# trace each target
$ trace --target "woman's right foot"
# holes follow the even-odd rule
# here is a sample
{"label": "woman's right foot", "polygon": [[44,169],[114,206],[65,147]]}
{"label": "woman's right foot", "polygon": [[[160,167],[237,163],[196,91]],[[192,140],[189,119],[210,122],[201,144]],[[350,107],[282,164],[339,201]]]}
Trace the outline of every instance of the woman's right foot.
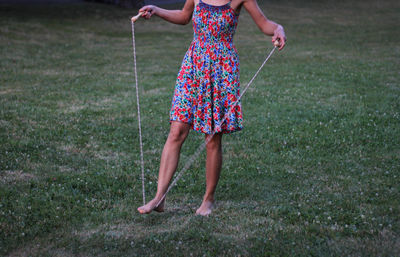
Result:
{"label": "woman's right foot", "polygon": [[138,210],[140,214],[148,214],[152,212],[153,210],[157,212],[164,212],[164,208],[165,198],[157,207],[157,205],[159,201],[160,200],[155,198],[149,202],[145,205],[138,208],[137,210]]}
{"label": "woman's right foot", "polygon": [[209,216],[214,208],[214,201],[204,200],[203,201],[200,207],[197,209],[196,214],[197,215],[205,216]]}

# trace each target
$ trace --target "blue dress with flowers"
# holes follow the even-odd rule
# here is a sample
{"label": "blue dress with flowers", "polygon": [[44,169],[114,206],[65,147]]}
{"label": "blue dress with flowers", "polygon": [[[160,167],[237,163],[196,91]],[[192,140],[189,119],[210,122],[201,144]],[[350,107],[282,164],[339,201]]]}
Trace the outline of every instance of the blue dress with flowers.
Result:
{"label": "blue dress with flowers", "polygon": [[[190,124],[192,129],[207,134],[222,132],[228,133],[242,129],[243,117],[240,102],[233,106],[240,95],[239,68],[239,60],[237,51],[233,43],[233,37],[236,29],[239,16],[230,5],[231,1],[225,5],[219,6],[210,5],[200,1],[195,7],[192,18],[194,33],[194,38],[184,58],[177,77],[170,115],[170,120],[184,122]],[[222,124],[222,120],[230,110],[229,115]]]}

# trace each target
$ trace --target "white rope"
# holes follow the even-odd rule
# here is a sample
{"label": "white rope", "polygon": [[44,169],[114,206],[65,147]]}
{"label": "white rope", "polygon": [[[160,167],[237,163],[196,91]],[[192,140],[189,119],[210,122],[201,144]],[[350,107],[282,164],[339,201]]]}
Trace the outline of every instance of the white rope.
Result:
{"label": "white rope", "polygon": [[[182,176],[187,169],[189,169],[189,168],[198,157],[201,152],[203,151],[206,146],[211,140],[215,134],[216,133],[212,133],[197,149],[195,152],[186,163],[183,168],[179,171],[175,178],[157,204],[156,209],[164,199],[173,186],[175,186],[178,181]],[[277,48],[277,46],[274,46],[274,47],[264,61],[258,70],[246,86],[236,101],[232,106],[234,107],[229,110],[229,111],[224,117],[220,123],[223,124],[227,118],[228,117],[239,102],[244,94],[253,82],[256,77]]]}
{"label": "white rope", "polygon": [[134,25],[134,21],[131,21],[132,27],[132,42],[133,46],[134,66],[135,81],[136,91],[137,104],[138,120],[139,133],[140,151],[141,170],[142,188],[143,204],[145,205],[146,204],[145,197],[145,187],[144,172],[144,168],[143,147],[142,137],[141,122],[140,108],[139,97],[139,92],[137,74],[136,56],[135,39]]}

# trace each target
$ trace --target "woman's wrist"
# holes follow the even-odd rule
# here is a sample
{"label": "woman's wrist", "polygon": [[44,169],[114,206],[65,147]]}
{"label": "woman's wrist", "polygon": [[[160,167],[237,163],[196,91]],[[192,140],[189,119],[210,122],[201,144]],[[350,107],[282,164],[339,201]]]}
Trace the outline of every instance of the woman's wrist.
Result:
{"label": "woman's wrist", "polygon": [[275,30],[274,31],[275,35],[277,33],[284,33],[284,31],[283,27],[279,24],[277,24],[277,26]]}
{"label": "woman's wrist", "polygon": [[155,12],[152,14],[159,16],[159,7],[158,6],[154,6],[153,11]]}
{"label": "woman's wrist", "polygon": [[284,29],[281,25],[278,24],[277,28],[274,31],[274,37],[276,37],[278,39],[286,41],[286,37]]}

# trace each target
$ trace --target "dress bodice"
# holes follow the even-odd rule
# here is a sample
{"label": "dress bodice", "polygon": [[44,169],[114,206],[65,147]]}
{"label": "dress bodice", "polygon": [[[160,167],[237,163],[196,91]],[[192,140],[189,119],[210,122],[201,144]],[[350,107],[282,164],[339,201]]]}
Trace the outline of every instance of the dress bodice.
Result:
{"label": "dress bodice", "polygon": [[224,5],[218,6],[208,4],[200,0],[196,6],[192,17],[194,34],[194,40],[206,45],[219,43],[226,45],[226,44],[231,45],[233,42],[233,37],[236,29],[239,16],[231,6],[231,1]]}

